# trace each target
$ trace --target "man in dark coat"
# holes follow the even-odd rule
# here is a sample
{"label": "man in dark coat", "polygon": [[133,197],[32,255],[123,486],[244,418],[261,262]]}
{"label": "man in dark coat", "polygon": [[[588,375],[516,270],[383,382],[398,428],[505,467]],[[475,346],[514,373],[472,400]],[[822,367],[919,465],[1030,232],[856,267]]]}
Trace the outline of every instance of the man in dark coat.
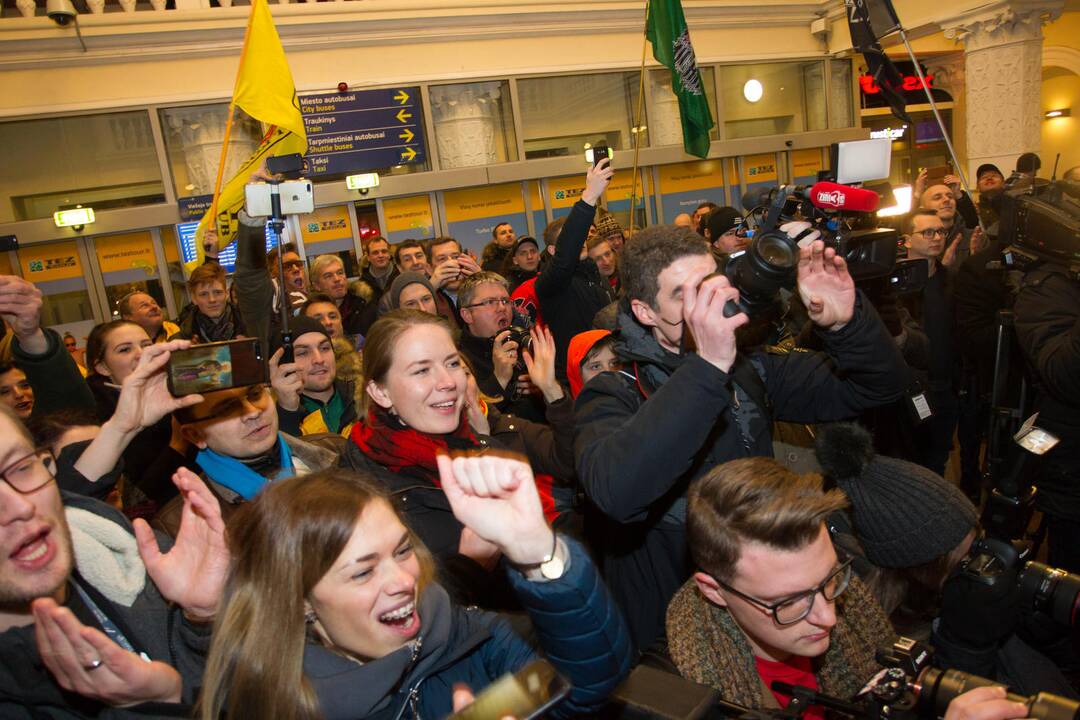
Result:
{"label": "man in dark coat", "polygon": [[611,286],[600,275],[595,263],[586,256],[585,244],[595,213],[595,206],[614,173],[606,160],[602,160],[599,164],[591,167],[586,175],[586,188],[566,219],[558,238],[554,257],[536,278],[535,289],[540,305],[540,311],[554,336],[558,353],[556,360],[556,370],[561,380],[565,380],[566,353],[571,339],[579,333],[591,329],[594,315],[615,299]]}
{"label": "man in dark coat", "polygon": [[[907,369],[887,331],[868,301],[856,291],[845,262],[816,240],[802,248],[798,269],[799,293],[825,345],[826,353],[795,352],[785,355],[737,352],[735,330],[748,321],[746,314],[724,317],[724,302],[739,295],[724,276],[715,274],[717,265],[703,237],[672,225],[644,229],[622,252],[624,297],[620,306],[616,352],[625,368],[621,374],[603,373],[586,384],[576,402],[577,433],[575,451],[579,480],[598,512],[593,529],[602,539],[602,561],[608,582],[626,614],[637,647],[644,650],[661,634],[667,602],[689,575],[686,544],[686,490],[690,481],[718,464],[742,456],[773,456],[771,426],[773,419],[802,423],[837,420],[894,400],[907,385]],[[788,233],[800,233],[807,225],[798,222]]]}

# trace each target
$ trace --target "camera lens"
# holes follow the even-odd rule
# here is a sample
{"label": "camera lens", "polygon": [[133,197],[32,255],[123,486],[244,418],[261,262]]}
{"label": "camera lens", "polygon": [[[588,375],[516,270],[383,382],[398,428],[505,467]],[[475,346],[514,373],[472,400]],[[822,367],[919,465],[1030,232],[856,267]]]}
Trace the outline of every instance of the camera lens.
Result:
{"label": "camera lens", "polygon": [[1078,602],[1080,602],[1080,576],[1049,567],[1041,563],[1027,562],[1018,579],[1022,605],[1026,608],[1047,614],[1057,622],[1070,627],[1074,626],[1077,616]]}
{"label": "camera lens", "polygon": [[755,236],[748,249],[730,260],[725,272],[734,287],[739,290],[740,298],[739,305],[741,310],[752,316],[772,306],[777,300],[779,288],[792,286],[796,275],[799,253],[797,244],[783,232],[766,232]]}
{"label": "camera lens", "polygon": [[792,243],[786,241],[786,237],[782,239],[774,235],[766,234],[761,239],[756,248],[757,256],[772,268],[777,269],[794,267],[797,262],[797,254],[792,251]]}

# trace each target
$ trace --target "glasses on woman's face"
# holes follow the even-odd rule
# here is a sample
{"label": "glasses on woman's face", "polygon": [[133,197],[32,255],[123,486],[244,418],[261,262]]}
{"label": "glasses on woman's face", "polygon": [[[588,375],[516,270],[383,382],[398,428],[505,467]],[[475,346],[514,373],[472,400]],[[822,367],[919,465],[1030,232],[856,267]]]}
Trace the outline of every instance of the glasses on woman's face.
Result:
{"label": "glasses on woman's face", "polygon": [[0,472],[0,476],[12,489],[21,494],[28,495],[40,489],[53,480],[56,466],[55,460],[49,448],[39,448],[11,463]]}
{"label": "glasses on woman's face", "polygon": [[716,580],[717,584],[729,592],[750,603],[771,613],[776,623],[782,626],[795,624],[808,616],[819,593],[830,603],[843,593],[850,583],[852,558],[841,563],[821,584],[814,588],[770,604],[747,595],[733,588],[720,580]]}

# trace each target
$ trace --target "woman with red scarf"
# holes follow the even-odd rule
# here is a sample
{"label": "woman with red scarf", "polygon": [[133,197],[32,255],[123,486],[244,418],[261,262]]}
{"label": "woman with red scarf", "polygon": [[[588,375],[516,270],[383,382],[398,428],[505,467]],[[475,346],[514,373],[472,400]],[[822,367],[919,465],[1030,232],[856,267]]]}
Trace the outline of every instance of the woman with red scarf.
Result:
{"label": "woman with red scarf", "polygon": [[[569,477],[574,471],[564,453],[529,453],[520,433],[481,434],[469,423],[470,407],[466,369],[445,319],[416,310],[395,310],[381,317],[369,330],[364,347],[365,417],[355,424],[341,461],[345,467],[369,472],[384,484],[409,524],[435,556],[442,580],[458,601],[497,608],[516,605],[501,573],[492,572],[500,559],[497,550],[458,523],[441,488],[436,460],[437,453],[486,448],[528,457],[536,475],[541,501],[550,522],[557,518],[551,492],[554,476]],[[554,378],[554,349],[550,334],[540,334],[535,357],[526,352],[524,357],[534,383],[542,389],[550,408],[564,407],[567,423],[573,417],[570,402]]]}

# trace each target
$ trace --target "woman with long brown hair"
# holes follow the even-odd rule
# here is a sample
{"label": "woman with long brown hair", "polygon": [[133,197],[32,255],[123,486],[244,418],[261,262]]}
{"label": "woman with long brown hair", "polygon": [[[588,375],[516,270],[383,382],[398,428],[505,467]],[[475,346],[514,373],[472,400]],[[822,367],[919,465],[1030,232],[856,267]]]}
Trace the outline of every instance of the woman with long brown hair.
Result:
{"label": "woman with long brown hair", "polygon": [[[200,718],[271,717],[298,720],[361,718],[444,717],[451,711],[454,685],[464,683],[476,692],[504,673],[516,671],[535,658],[535,652],[496,615],[454,605],[445,590],[430,579],[430,560],[379,487],[364,475],[338,470],[275,482],[236,514],[228,529],[234,562],[218,615],[204,681]],[[625,627],[587,554],[575,542],[554,534],[544,519],[530,468],[519,460],[490,456],[451,459],[443,454],[438,461],[441,481],[457,518],[477,536],[500,550],[511,565],[506,574],[534,623],[540,646],[574,687],[553,715],[575,717],[600,705],[629,667],[630,655]]]}
{"label": "woman with long brown hair", "polygon": [[[454,516],[440,486],[436,457],[440,452],[480,449],[496,449],[528,457],[536,476],[547,518],[554,522],[558,516],[552,491],[555,477],[572,477],[572,431],[560,442],[550,441],[544,446],[526,439],[523,432],[499,432],[486,422],[470,423],[484,419],[468,392],[468,374],[447,322],[437,315],[414,310],[395,310],[383,316],[369,329],[364,349],[365,414],[354,426],[341,460],[345,466],[370,472],[386,488],[435,557],[442,579],[457,601],[492,608],[514,607],[515,601],[499,574],[492,572],[499,559],[493,548],[477,541]],[[554,345],[549,333],[534,335],[534,357],[529,356],[530,370],[537,374],[547,372],[554,379]],[[566,424],[572,420],[567,411]]]}

